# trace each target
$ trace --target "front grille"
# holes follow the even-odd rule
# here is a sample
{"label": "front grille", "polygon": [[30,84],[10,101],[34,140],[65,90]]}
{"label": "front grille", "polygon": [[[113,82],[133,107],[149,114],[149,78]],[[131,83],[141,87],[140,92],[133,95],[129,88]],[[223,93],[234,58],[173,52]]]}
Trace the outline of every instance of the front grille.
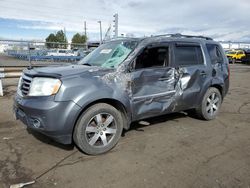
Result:
{"label": "front grille", "polygon": [[24,96],[28,95],[30,89],[31,81],[32,83],[32,78],[28,76],[23,74],[22,77],[20,88],[22,95]]}

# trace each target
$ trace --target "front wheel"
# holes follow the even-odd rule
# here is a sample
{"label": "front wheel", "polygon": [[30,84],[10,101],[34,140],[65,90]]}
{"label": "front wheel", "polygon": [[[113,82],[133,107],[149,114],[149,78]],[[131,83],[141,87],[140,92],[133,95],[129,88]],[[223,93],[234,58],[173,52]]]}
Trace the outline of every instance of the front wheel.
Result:
{"label": "front wheel", "polygon": [[118,142],[121,136],[123,128],[123,121],[121,113],[117,109],[112,106],[105,103],[101,103],[93,105],[89,108],[82,114],[77,123],[74,132],[74,140],[77,146],[84,152],[91,155],[96,155],[104,153],[112,149]]}
{"label": "front wheel", "polygon": [[196,108],[196,111],[199,117],[203,118],[201,119],[210,120],[215,119],[219,112],[220,107],[222,102],[222,97],[220,91],[216,88],[212,87],[208,89],[204,96],[201,104],[197,110]]}

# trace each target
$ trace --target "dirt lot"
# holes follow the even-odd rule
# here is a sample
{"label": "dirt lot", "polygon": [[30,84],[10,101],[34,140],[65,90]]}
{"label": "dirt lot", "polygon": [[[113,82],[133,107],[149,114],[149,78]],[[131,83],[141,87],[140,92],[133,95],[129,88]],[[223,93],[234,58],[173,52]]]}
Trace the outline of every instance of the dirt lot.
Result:
{"label": "dirt lot", "polygon": [[[136,123],[124,135],[117,146],[109,153],[95,157],[84,155],[73,146],[66,146],[60,145],[39,134],[28,131],[22,123],[13,119],[11,107],[14,87],[9,86],[5,97],[0,98],[0,187],[7,187],[14,183],[36,180],[35,184],[31,186],[36,188],[47,187],[90,187],[94,188],[103,187],[134,187],[205,187],[209,188],[214,187],[240,187],[244,188],[250,186],[250,72],[250,66],[231,65],[231,90],[225,99],[219,116],[216,120],[207,122],[193,118],[183,113],[174,114],[147,120],[151,124],[146,126]],[[11,85],[14,80],[4,81],[4,85]]]}

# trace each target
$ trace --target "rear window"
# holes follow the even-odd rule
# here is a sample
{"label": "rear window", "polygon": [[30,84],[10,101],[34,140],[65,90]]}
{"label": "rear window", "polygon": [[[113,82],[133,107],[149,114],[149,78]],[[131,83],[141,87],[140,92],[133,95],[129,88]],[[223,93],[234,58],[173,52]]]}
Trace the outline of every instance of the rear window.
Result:
{"label": "rear window", "polygon": [[215,44],[206,44],[207,49],[211,60],[212,64],[218,63],[223,61],[222,52],[220,50],[219,46]]}
{"label": "rear window", "polygon": [[176,45],[175,50],[175,64],[178,66],[186,66],[199,65],[204,63],[203,57],[201,49],[201,47],[197,45],[191,46],[193,45]]}

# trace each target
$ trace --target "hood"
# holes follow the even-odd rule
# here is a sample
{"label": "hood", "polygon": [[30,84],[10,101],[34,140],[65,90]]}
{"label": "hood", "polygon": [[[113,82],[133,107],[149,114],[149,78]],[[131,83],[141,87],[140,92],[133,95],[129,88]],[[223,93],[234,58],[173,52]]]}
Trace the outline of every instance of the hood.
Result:
{"label": "hood", "polygon": [[95,73],[99,75],[102,75],[113,71],[113,69],[108,69],[100,67],[93,66],[79,65],[69,65],[67,66],[58,66],[38,68],[33,68],[24,70],[24,73],[29,75],[33,77],[34,76],[46,76],[58,78],[76,75],[80,75],[86,73]]}

